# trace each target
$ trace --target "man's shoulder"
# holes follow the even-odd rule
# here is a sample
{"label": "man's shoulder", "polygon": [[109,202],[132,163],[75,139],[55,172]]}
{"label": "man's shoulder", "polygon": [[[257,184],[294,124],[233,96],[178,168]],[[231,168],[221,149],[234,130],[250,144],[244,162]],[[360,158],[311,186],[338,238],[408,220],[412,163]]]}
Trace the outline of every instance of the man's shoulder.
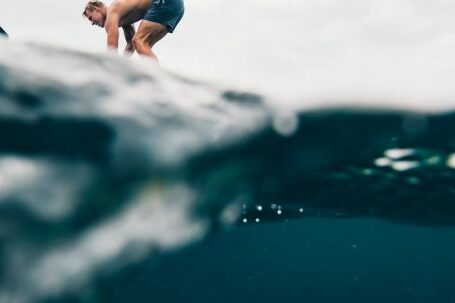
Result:
{"label": "man's shoulder", "polygon": [[108,13],[112,13],[122,15],[128,11],[131,10],[132,7],[134,7],[134,0],[115,0],[109,5],[108,9]]}
{"label": "man's shoulder", "polygon": [[121,2],[123,1],[120,0],[116,0],[112,2],[108,7],[108,11],[110,12],[114,10],[118,9],[119,6],[121,6]]}
{"label": "man's shoulder", "polygon": [[133,0],[114,0],[109,6],[109,8],[117,8],[134,6],[137,1]]}

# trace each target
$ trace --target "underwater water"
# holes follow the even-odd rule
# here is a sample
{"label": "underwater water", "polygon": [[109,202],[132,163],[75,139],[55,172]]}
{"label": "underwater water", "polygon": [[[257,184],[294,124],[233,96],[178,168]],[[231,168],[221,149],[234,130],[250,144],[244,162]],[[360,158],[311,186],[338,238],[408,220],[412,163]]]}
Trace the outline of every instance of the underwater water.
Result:
{"label": "underwater water", "polygon": [[292,107],[255,92],[245,92],[193,80],[168,72],[149,62],[133,63],[125,59],[34,44],[0,42],[0,302],[7,302],[215,302],[331,302],[335,301],[364,302],[451,302],[455,297],[451,284],[453,280],[455,205],[455,135],[452,130],[455,114],[448,110],[428,112],[407,107],[402,109],[374,105],[348,106]]}
{"label": "underwater water", "polygon": [[374,220],[358,220],[308,219],[276,224],[262,224],[234,228],[220,233],[197,245],[166,257],[157,265],[150,260],[134,270],[129,280],[115,283],[102,290],[107,302],[151,301],[166,302],[179,302],[187,300],[193,302],[371,302],[451,302],[455,297],[452,284],[455,275],[451,264],[455,257],[455,250],[449,242],[453,239],[454,231],[449,229],[431,229],[392,224]]}

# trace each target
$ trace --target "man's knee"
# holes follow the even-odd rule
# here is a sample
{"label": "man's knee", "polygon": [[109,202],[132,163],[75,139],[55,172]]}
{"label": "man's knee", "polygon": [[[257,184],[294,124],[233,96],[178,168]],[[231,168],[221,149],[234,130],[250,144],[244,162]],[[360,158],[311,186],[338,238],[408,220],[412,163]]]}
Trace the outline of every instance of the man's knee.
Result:
{"label": "man's knee", "polygon": [[136,34],[135,34],[132,39],[132,43],[135,49],[145,46],[149,45],[148,44],[146,41]]}

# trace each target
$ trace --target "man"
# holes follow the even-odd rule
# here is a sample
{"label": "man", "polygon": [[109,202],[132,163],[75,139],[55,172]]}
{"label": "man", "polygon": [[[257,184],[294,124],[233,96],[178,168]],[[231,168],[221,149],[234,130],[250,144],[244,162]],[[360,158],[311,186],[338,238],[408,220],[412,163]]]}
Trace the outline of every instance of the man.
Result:
{"label": "man", "polygon": [[[117,51],[119,38],[119,27],[122,27],[125,39],[127,43],[124,54],[131,54],[135,51],[142,55],[157,59],[151,48],[169,32],[172,33],[183,16],[184,12],[184,7],[183,0],[114,0],[112,4],[108,6],[101,1],[88,1],[82,15],[87,18],[92,24],[105,28],[107,35],[107,48]],[[136,33],[133,23],[142,20]]]}

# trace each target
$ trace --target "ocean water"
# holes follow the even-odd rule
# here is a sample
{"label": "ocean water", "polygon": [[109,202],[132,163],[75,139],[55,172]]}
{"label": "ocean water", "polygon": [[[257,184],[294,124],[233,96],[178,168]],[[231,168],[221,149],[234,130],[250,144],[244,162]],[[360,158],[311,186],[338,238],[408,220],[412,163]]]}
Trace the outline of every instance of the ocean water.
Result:
{"label": "ocean water", "polygon": [[343,103],[297,104],[255,91],[245,91],[192,79],[167,71],[152,63],[83,52],[34,43],[0,42],[0,302],[318,302],[450,302],[454,300],[453,279],[455,207],[454,200],[455,152],[454,115],[449,102],[427,111],[420,103],[392,106],[355,100]]}

